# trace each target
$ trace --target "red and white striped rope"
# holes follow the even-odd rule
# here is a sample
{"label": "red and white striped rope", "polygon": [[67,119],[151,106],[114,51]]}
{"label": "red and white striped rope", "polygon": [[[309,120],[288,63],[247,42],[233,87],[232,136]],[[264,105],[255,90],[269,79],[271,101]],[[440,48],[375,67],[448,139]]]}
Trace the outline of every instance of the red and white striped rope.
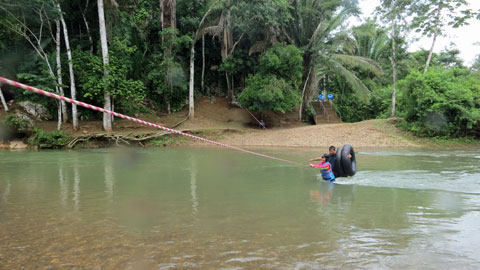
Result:
{"label": "red and white striped rope", "polygon": [[231,149],[251,154],[262,157],[285,162],[297,165],[304,166],[308,166],[308,165],[299,163],[297,162],[266,155],[243,149],[207,139],[172,129],[149,122],[121,114],[95,106],[82,102],[75,100],[46,91],[33,87],[14,81],[1,77],[0,78],[0,82],[1,82],[20,88],[36,93],[60,100],[90,109],[113,115],[118,117],[139,123],[144,125],[149,126],[167,131],[171,133],[177,134],[201,141],[209,143]]}

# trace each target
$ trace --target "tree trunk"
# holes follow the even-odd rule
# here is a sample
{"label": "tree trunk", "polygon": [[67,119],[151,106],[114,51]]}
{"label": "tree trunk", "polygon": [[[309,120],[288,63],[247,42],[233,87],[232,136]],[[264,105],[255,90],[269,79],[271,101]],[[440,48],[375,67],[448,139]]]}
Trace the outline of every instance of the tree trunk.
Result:
{"label": "tree trunk", "polygon": [[304,102],[305,93],[306,89],[310,76],[312,69],[312,67],[310,67],[309,70],[307,77],[305,81],[304,86],[302,92],[301,98],[301,102],[299,110],[299,121],[302,121],[303,116]]}
{"label": "tree trunk", "polygon": [[[176,0],[159,0],[159,3],[161,11],[161,27],[162,31],[168,28],[176,29]],[[174,57],[172,54],[172,46],[171,44],[164,50],[163,57],[163,62],[168,63],[167,60],[170,61],[169,59],[173,59]],[[167,105],[167,113],[170,114],[171,112],[171,106],[169,98],[167,91],[164,91],[163,97],[165,102]],[[170,84],[171,89],[172,88],[170,80],[168,76],[170,65],[167,64],[165,70],[164,79],[166,84]],[[171,39],[174,38],[170,35],[166,37],[162,34],[162,45],[164,46],[166,39]]]}
{"label": "tree trunk", "polygon": [[[64,41],[66,46],[68,63],[69,71],[70,82],[70,86],[71,98],[75,100],[76,100],[76,89],[75,78],[73,69],[73,65],[72,54],[69,41],[68,29],[63,16],[60,4],[57,1],[57,10],[59,11],[60,15],[60,19],[62,24],[64,37]],[[72,105],[72,117],[73,129],[78,131],[79,127],[78,120],[77,105],[73,104]]]}
{"label": "tree trunk", "polygon": [[[111,110],[111,97],[108,90],[107,80],[109,60],[108,51],[107,36],[105,22],[104,5],[103,0],[97,0],[99,21],[100,36],[101,40],[102,56],[104,67],[104,79],[105,83],[104,96],[104,110]],[[103,119],[103,127],[106,132],[112,132],[112,123],[110,115],[104,112]]]}
{"label": "tree trunk", "polygon": [[225,71],[225,75],[227,87],[227,99],[228,101],[232,101],[233,94],[231,93],[234,91],[232,91],[230,82],[228,73],[226,72]]}
{"label": "tree trunk", "polygon": [[195,47],[196,39],[198,35],[200,29],[209,13],[210,13],[212,9],[220,0],[216,0],[209,8],[204,15],[201,20],[197,29],[193,34],[191,46],[190,65],[190,70],[189,91],[189,119],[193,119],[194,117],[194,67]]}
{"label": "tree trunk", "polygon": [[205,36],[203,33],[202,38],[202,65],[201,82],[201,90],[203,94],[205,89],[204,85],[205,69]]}
{"label": "tree trunk", "polygon": [[391,61],[392,65],[393,81],[392,98],[392,102],[391,117],[394,117],[396,112],[396,94],[397,74],[397,69],[396,48],[396,44],[395,40],[396,36],[396,20],[395,22],[394,20],[392,32],[393,30],[392,41],[392,57]]}
{"label": "tree trunk", "polygon": [[[229,56],[232,52],[232,48],[233,46],[232,42],[233,36],[230,29],[229,30],[230,18],[230,11],[228,11],[224,21],[223,30],[222,46],[221,53],[223,62],[224,61],[226,61]],[[225,73],[226,78],[227,90],[227,100],[231,102],[233,96],[230,81],[227,73]]]}
{"label": "tree trunk", "polygon": [[[56,46],[57,51],[56,51],[57,73],[57,81],[59,85],[57,86],[56,87],[58,94],[62,94],[60,93],[63,92],[63,88],[60,85],[62,84],[61,69],[60,48],[60,29],[58,28],[60,25],[58,19],[57,21],[57,33],[56,35],[57,39],[55,40]],[[57,108],[57,130],[60,130],[62,125],[62,119],[65,119],[65,116],[62,116],[63,108],[66,108],[66,103],[65,105],[63,101],[57,100],[56,102],[58,107]],[[59,90],[62,89],[62,91]]]}
{"label": "tree trunk", "polygon": [[424,70],[424,74],[425,73],[428,71],[429,65],[431,61],[431,56],[432,58],[433,51],[437,36],[437,30],[434,32],[432,44],[430,49],[429,52],[426,62]]}
{"label": "tree trunk", "polygon": [[[56,47],[56,54],[57,76],[57,81],[59,85],[59,91],[60,95],[64,96],[64,91],[62,86],[63,82],[62,76],[61,57],[61,28],[60,21],[56,19],[56,41],[55,39]],[[67,108],[66,102],[62,100],[60,104],[61,108],[60,109],[61,117],[60,117],[63,121],[63,123],[66,123],[68,119]],[[60,129],[60,126],[56,128]]]}
{"label": "tree trunk", "polygon": [[439,29],[438,25],[440,21],[441,11],[442,8],[439,5],[437,9],[436,22],[435,31],[434,31],[432,44],[427,58],[424,70],[424,72],[425,74],[428,70],[433,52],[436,40],[438,35]]}
{"label": "tree trunk", "polygon": [[5,99],[3,95],[3,93],[1,87],[0,88],[0,99],[6,113],[7,111],[8,113],[8,107]]}
{"label": "tree trunk", "polygon": [[189,119],[193,119],[194,117],[194,62],[195,46],[195,42],[193,41],[191,45],[190,65],[190,72],[189,91]]}

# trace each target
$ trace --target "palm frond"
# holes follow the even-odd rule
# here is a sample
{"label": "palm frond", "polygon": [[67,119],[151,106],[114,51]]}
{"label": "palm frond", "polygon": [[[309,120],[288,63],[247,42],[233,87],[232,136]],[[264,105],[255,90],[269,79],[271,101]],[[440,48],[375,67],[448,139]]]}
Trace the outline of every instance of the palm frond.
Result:
{"label": "palm frond", "polygon": [[353,73],[344,67],[341,63],[336,61],[333,57],[320,56],[322,64],[328,66],[328,69],[333,72],[338,76],[342,77],[360,99],[368,104],[369,97],[371,92],[359,78]]}
{"label": "palm frond", "polygon": [[329,20],[327,22],[322,30],[321,36],[316,40],[320,40],[327,37],[329,35],[336,29],[345,22],[347,18],[348,18],[351,11],[350,9],[344,9],[335,16]]}
{"label": "palm frond", "polygon": [[360,68],[360,69],[371,72],[377,75],[383,73],[382,69],[379,64],[375,61],[369,58],[357,56],[341,54],[333,54],[331,57],[335,59],[336,61],[340,62],[344,65],[348,65],[348,66]]}

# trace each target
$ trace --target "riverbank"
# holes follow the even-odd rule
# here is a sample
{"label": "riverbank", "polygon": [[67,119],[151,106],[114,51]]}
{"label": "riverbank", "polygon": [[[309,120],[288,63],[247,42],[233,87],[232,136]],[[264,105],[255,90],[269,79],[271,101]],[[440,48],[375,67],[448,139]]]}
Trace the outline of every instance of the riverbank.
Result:
{"label": "riverbank", "polygon": [[[221,124],[205,119],[188,120],[178,125],[176,129],[191,134],[230,145],[241,146],[268,146],[291,147],[326,147],[333,145],[353,144],[357,147],[417,147],[422,146],[421,142],[396,128],[393,120],[372,120],[355,123],[350,123],[315,125],[300,125],[292,127],[281,127],[262,129],[246,125],[242,126],[237,123],[227,123]],[[116,121],[113,133],[106,133],[101,130],[101,122],[80,123],[82,127],[80,131],[74,131],[69,128],[64,128],[62,132],[69,137],[69,142],[64,146],[68,148],[93,148],[120,145],[159,146],[184,145],[204,145],[205,143],[174,134],[169,134],[157,129],[146,127],[140,127],[133,123],[127,123],[123,121]],[[55,130],[52,126],[56,123],[43,123],[36,127],[51,132]],[[12,143],[18,146],[18,141]]]}
{"label": "riverbank", "polygon": [[[241,146],[313,147],[327,147],[331,145],[343,145],[348,143],[357,147],[367,148],[384,147],[412,147],[457,146],[464,144],[480,144],[478,141],[442,141],[430,139],[419,139],[399,129],[396,125],[399,119],[383,119],[369,120],[356,123],[343,123],[312,125],[295,120],[297,113],[287,114],[275,114],[267,115],[267,129],[261,129],[251,115],[245,109],[229,106],[225,99],[219,98],[213,101],[207,98],[201,98],[196,101],[195,119],[187,120],[187,111],[180,111],[169,115],[161,114],[135,115],[140,119],[230,145]],[[62,133],[68,136],[68,141],[60,148],[92,148],[116,146],[143,146],[202,145],[206,143],[187,138],[182,136],[169,134],[157,129],[126,120],[116,119],[114,123],[112,133],[105,133],[102,129],[102,121],[80,121],[80,130],[74,131],[69,123],[63,125]],[[47,133],[56,131],[57,121],[35,121],[34,127]],[[9,144],[3,144],[3,148],[10,148],[12,144],[16,147],[25,148],[17,139]]]}

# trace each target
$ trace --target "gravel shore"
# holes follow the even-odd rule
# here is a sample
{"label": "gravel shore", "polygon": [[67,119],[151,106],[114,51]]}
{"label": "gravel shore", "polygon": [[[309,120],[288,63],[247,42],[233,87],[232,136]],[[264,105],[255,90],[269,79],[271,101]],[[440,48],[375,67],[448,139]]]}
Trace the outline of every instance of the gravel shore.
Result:
{"label": "gravel shore", "polygon": [[301,147],[327,147],[331,145],[339,145],[350,144],[359,147],[416,147],[420,146],[408,138],[408,136],[400,131],[392,124],[385,120],[369,120],[357,123],[352,123],[330,124],[282,129],[255,130],[239,133],[235,133],[229,134],[219,141],[223,143],[240,146],[278,146]]}

